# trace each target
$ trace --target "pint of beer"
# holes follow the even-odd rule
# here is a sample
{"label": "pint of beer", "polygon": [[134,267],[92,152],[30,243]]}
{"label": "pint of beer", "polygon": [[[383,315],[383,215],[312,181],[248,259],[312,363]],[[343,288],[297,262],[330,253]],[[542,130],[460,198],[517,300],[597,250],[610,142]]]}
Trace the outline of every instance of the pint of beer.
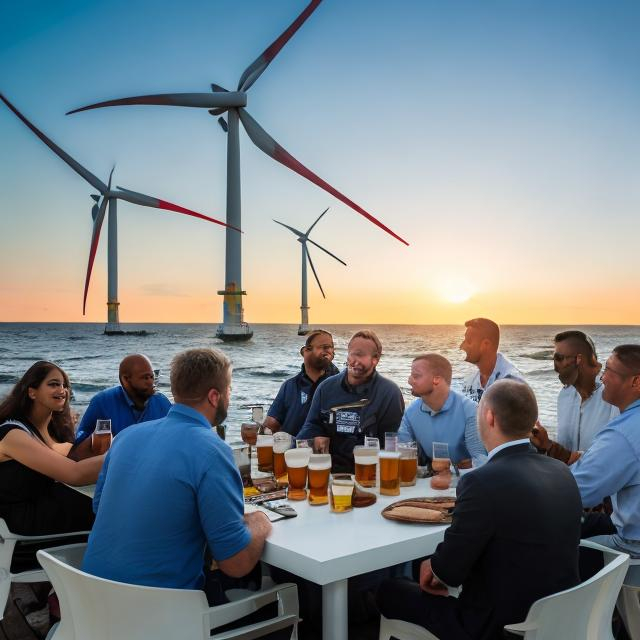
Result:
{"label": "pint of beer", "polygon": [[355,479],[357,483],[366,488],[372,488],[376,486],[376,477],[379,449],[374,447],[358,445],[354,449],[355,475]]}
{"label": "pint of beer", "polygon": [[96,426],[91,438],[91,450],[94,455],[101,455],[107,452],[111,445],[112,441],[111,420],[109,419],[98,419],[96,422]]}
{"label": "pint of beer", "polygon": [[307,480],[307,469],[311,452],[311,448],[297,448],[295,449],[289,449],[284,453],[284,457],[288,472],[288,480],[289,484],[288,493],[288,498],[292,500],[304,500],[307,496],[306,488]]}
{"label": "pint of beer", "polygon": [[399,474],[400,452],[396,451],[381,451],[379,455],[380,469],[380,494],[385,495],[396,496],[400,494],[400,478]]}
{"label": "pint of beer", "polygon": [[258,464],[258,470],[262,472],[273,472],[273,435],[258,435],[256,444],[257,448]]}
{"label": "pint of beer", "polygon": [[400,486],[412,486],[416,484],[417,468],[417,446],[415,442],[406,442],[404,443],[399,443],[398,448],[400,454]]}
{"label": "pint of beer", "polygon": [[312,505],[323,505],[328,503],[328,489],[331,466],[331,458],[330,454],[312,454],[309,458],[308,468],[309,502]]}
{"label": "pint of beer", "polygon": [[329,490],[330,502],[330,507],[332,512],[341,513],[351,511],[353,507],[352,503],[352,499],[354,488],[354,481],[352,476],[348,474],[337,474],[332,477]]}
{"label": "pint of beer", "polygon": [[287,472],[287,468],[284,456],[285,452],[292,447],[292,436],[286,432],[277,432],[273,437],[273,465],[274,475],[278,484],[288,484]]}

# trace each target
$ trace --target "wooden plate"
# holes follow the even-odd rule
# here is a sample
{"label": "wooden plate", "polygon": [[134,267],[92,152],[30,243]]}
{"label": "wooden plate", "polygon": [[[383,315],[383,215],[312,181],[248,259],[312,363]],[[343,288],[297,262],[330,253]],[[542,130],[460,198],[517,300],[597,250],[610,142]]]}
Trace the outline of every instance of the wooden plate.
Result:
{"label": "wooden plate", "polygon": [[425,524],[434,525],[449,524],[452,519],[451,515],[455,504],[455,498],[443,497],[434,497],[432,498],[413,498],[397,501],[386,507],[381,513],[386,519],[417,524]]}

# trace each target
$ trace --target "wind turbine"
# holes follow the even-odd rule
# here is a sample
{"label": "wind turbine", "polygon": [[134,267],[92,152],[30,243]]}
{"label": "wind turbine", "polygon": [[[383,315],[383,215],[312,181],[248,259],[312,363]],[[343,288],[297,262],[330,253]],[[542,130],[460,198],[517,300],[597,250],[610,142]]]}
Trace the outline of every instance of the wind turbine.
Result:
{"label": "wind turbine", "polygon": [[309,238],[311,231],[329,209],[327,207],[313,223],[306,232],[302,232],[284,223],[274,220],[278,224],[290,230],[293,234],[297,236],[302,248],[301,279],[301,323],[298,329],[298,335],[305,335],[309,332],[307,284],[307,260],[311,268],[314,276],[324,299],[326,297],[307,247],[307,242],[312,244],[345,266],[345,262]]}
{"label": "wind turbine", "polygon": [[[236,91],[231,92],[216,84],[211,85],[212,93],[182,93],[147,95],[105,101],[75,109],[69,113],[110,106],[131,105],[158,105],[206,108],[212,116],[219,116],[227,111],[228,122],[221,118],[217,119],[227,134],[227,222],[234,227],[241,227],[241,204],[239,126],[240,121],[252,142],[266,154],[326,191],[406,245],[409,244],[378,220],[302,164],[274,140],[249,114],[246,109],[248,89],[253,85],[280,51],[318,6],[322,0],[312,0],[294,21],[289,26],[241,75]],[[217,336],[225,341],[250,339],[254,332],[243,319],[242,296],[246,294],[241,285],[241,239],[239,234],[233,234],[226,230],[225,289],[217,293],[224,296],[223,315],[223,324],[218,327]]]}
{"label": "wind turbine", "polygon": [[83,315],[85,315],[87,294],[101,230],[108,204],[109,206],[108,239],[108,316],[104,334],[123,334],[119,322],[118,281],[117,264],[117,199],[123,200],[144,206],[168,210],[200,218],[224,226],[228,226],[223,222],[169,202],[119,187],[114,191],[111,187],[113,168],[110,173],[108,184],[104,183],[59,147],[23,115],[5,96],[0,93],[0,98],[29,129],[75,171],[100,192],[91,196],[95,203],[92,208],[93,229],[85,281],[83,299]]}

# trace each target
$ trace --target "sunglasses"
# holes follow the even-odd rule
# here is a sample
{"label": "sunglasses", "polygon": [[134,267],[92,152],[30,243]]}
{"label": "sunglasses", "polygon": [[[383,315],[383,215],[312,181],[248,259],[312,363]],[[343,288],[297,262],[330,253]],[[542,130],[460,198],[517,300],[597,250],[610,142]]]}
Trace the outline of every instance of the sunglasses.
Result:
{"label": "sunglasses", "polygon": [[567,359],[573,358],[577,358],[577,355],[566,355],[555,352],[553,355],[553,361],[556,362],[562,362]]}

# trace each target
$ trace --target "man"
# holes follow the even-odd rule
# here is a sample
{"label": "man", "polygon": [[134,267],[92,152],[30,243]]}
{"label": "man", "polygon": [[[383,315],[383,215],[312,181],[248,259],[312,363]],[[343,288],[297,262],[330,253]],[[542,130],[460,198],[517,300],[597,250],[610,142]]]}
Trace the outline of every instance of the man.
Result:
{"label": "man", "polygon": [[[442,640],[485,640],[502,638],[504,624],[524,621],[531,605],[535,600],[578,584],[578,550],[582,509],[579,492],[567,466],[556,460],[538,455],[529,443],[528,435],[537,417],[537,403],[532,390],[524,383],[512,379],[495,382],[483,395],[478,410],[479,433],[490,456],[486,464],[461,477],[452,521],[434,555],[421,564],[420,583],[405,580],[384,582],[377,596],[378,606],[385,617],[402,619],[423,626]],[[456,587],[463,587],[459,598],[448,597],[447,586]]]}
{"label": "man", "polygon": [[97,419],[111,419],[111,431],[114,436],[130,425],[149,420],[154,420],[166,416],[171,406],[167,397],[155,390],[155,377],[152,365],[148,357],[141,354],[133,354],[125,357],[121,362],[119,368],[120,385],[101,391],[92,398],[82,418],[76,434],[75,444],[78,445],[90,436],[95,428]]}
{"label": "man", "polygon": [[592,507],[601,503],[604,497],[611,496],[613,512],[610,519],[605,514],[591,513],[585,516],[584,530],[589,531],[585,535],[600,535],[596,541],[640,558],[640,453],[640,344],[627,344],[616,347],[606,363],[602,376],[604,388],[602,398],[619,409],[620,413],[596,435],[591,446],[571,468],[581,494],[584,507]]}
{"label": "man", "polygon": [[297,435],[306,419],[313,396],[319,384],[328,377],[340,372],[332,362],[335,354],[332,336],[329,332],[322,330],[315,330],[308,334],[305,344],[299,351],[304,360],[300,372],[282,384],[264,422],[264,426],[269,428],[272,432],[285,431],[293,436]]}
{"label": "man", "polygon": [[593,342],[586,333],[576,330],[569,330],[557,334],[554,339],[555,350],[553,356],[554,368],[563,386],[558,396],[557,407],[558,430],[556,443],[550,440],[544,427],[538,424],[532,439],[532,443],[549,455],[568,463],[574,462],[578,455],[574,452],[585,451],[590,447],[596,434],[609,422],[620,414],[618,408],[603,400],[604,385],[597,378],[601,368]]}
{"label": "man", "polygon": [[376,334],[369,330],[360,330],[353,335],[348,345],[347,369],[335,376],[330,377],[320,384],[316,391],[305,423],[298,435],[299,439],[315,438],[314,446],[318,449],[326,448],[332,454],[332,472],[354,473],[353,449],[356,445],[363,444],[365,436],[377,437],[383,447],[385,432],[397,432],[403,414],[404,402],[401,391],[396,384],[377,373],[376,368],[382,354],[382,346]]}
{"label": "man", "polygon": [[463,393],[473,401],[479,402],[486,389],[498,379],[516,379],[524,382],[523,376],[513,364],[498,350],[500,338],[500,330],[498,325],[491,320],[484,318],[476,318],[465,322],[466,332],[460,347],[466,354],[465,360],[477,366],[477,371],[470,375],[464,382]]}
{"label": "man", "polygon": [[443,356],[433,353],[420,355],[413,360],[408,381],[413,396],[418,398],[405,410],[398,434],[400,441],[416,441],[426,456],[432,458],[433,442],[448,442],[451,461],[463,467],[471,467],[471,458],[477,467],[486,460],[486,451],[479,438],[476,419],[477,404],[455,390],[451,390],[452,370],[450,362]]}
{"label": "man", "polygon": [[[96,519],[83,561],[83,570],[103,578],[141,585],[187,589],[202,589],[204,584],[203,556],[206,545],[220,570],[229,576],[240,577],[249,573],[258,561],[271,526],[265,514],[257,512],[244,515],[242,482],[230,449],[211,428],[225,420],[229,402],[231,377],[230,362],[222,352],[206,349],[195,349],[176,355],[171,364],[171,387],[176,403],[165,418],[140,424],[125,430],[115,439],[106,459],[97,484],[94,500]],[[219,604],[208,592],[210,603]]]}

